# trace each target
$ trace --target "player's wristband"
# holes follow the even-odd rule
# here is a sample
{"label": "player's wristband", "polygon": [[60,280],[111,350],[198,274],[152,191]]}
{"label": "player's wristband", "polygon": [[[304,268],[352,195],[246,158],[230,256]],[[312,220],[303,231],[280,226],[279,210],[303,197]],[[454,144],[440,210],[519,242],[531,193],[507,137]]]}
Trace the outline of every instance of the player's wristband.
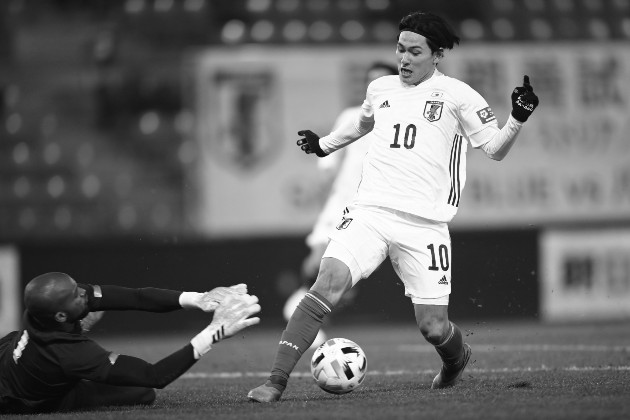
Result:
{"label": "player's wristband", "polygon": [[196,359],[198,359],[210,351],[212,344],[218,343],[220,341],[225,337],[225,333],[223,325],[210,324],[192,339],[190,343],[193,347]]}
{"label": "player's wristband", "polygon": [[195,309],[200,307],[198,303],[203,293],[194,292],[182,292],[179,297],[179,302],[182,308],[187,309]]}

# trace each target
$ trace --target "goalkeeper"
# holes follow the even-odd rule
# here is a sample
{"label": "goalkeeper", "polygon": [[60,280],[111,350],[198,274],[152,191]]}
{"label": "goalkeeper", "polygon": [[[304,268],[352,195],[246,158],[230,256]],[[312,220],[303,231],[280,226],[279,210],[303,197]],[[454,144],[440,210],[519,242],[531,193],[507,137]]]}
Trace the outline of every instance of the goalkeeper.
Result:
{"label": "goalkeeper", "polygon": [[[154,288],[132,289],[118,286],[77,284],[68,274],[53,272],[38,276],[27,284],[24,294],[25,309],[22,330],[12,332],[0,339],[0,413],[32,413],[83,410],[104,406],[149,405],[154,402],[156,395],[154,388],[164,388],[185,372],[210,350],[212,345],[260,322],[259,317],[251,317],[260,311],[257,297],[247,294],[246,284],[216,288],[206,293],[186,292]],[[183,347],[153,365],[141,359],[108,351],[84,334],[105,310],[139,310],[153,312],[168,312],[184,308],[214,312],[212,322]]]}

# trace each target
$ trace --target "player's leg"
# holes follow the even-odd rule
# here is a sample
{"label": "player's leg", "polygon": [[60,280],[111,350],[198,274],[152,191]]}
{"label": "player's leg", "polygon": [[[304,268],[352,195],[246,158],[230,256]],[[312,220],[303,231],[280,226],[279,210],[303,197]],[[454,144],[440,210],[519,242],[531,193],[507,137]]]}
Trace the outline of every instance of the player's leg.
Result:
{"label": "player's leg", "polygon": [[313,343],[325,318],[332,310],[341,297],[352,285],[352,279],[349,268],[342,262],[334,258],[323,258],[318,277],[314,285],[300,302],[291,317],[281,337],[269,379],[266,383],[252,390],[248,394],[249,399],[256,402],[271,402],[279,400],[286,387],[289,376],[302,355]]}
{"label": "player's leg", "polygon": [[118,386],[93,382],[82,379],[71,392],[66,395],[56,408],[55,411],[87,410],[101,407],[114,406],[151,405],[155,400],[156,394],[153,388],[127,386]]}
{"label": "player's leg", "polygon": [[[313,285],[317,277],[322,258],[327,246],[328,239],[326,236],[326,243],[320,241],[309,243],[310,251],[309,255],[303,261],[301,273],[302,281],[302,285],[289,296],[283,308],[283,315],[286,321],[288,322],[302,299],[304,298],[309,290]],[[311,348],[319,346],[326,341],[326,335],[321,328],[311,346]]]}
{"label": "player's leg", "polygon": [[448,306],[451,289],[451,243],[447,224],[431,221],[407,214],[397,213],[398,218],[394,224],[396,240],[390,247],[390,257],[395,270],[405,285],[406,295],[412,299],[417,324],[425,340],[434,345],[443,362],[441,370],[433,381],[432,388],[441,388],[453,386],[461,376],[471,354],[470,346],[464,343],[460,329],[448,319]]}
{"label": "player's leg", "polygon": [[[305,297],[309,290],[308,286],[302,286],[293,292],[286,301],[283,309],[283,313],[285,321],[289,321],[292,315],[303,298]],[[327,338],[326,334],[321,328],[318,332],[316,337],[310,347],[311,348],[315,348],[319,346],[325,342]]]}
{"label": "player's leg", "polygon": [[440,371],[434,379],[432,385],[434,389],[451,387],[455,385],[460,378],[468,362],[471,355],[471,349],[469,345],[463,342],[463,337],[460,328],[448,319],[448,305],[441,305],[414,304],[415,317],[419,328],[425,340],[434,345],[438,353],[442,360],[442,366]]}
{"label": "player's leg", "polygon": [[387,245],[367,220],[364,214],[369,212],[355,211],[352,216],[346,215],[346,223],[331,237],[331,241],[323,257],[316,282],[295,310],[281,338],[269,380],[264,384],[247,393],[250,400],[258,402],[271,402],[279,400],[287,384],[288,378],[301,356],[309,347],[315,338],[325,318],[348,290],[362,278],[366,277],[379,266],[386,256]]}

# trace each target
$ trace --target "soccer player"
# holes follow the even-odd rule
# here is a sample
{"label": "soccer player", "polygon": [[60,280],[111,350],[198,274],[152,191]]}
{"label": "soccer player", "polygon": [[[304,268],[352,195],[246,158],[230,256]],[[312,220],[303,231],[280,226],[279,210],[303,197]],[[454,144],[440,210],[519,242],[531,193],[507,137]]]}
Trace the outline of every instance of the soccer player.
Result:
{"label": "soccer player", "polygon": [[[329,241],[329,236],[339,221],[345,207],[349,205],[361,179],[363,160],[371,143],[371,136],[367,135],[359,142],[353,143],[339,152],[318,161],[318,166],[322,173],[335,178],[332,182],[330,193],[317,219],[311,232],[306,238],[306,242],[310,250],[302,265],[302,277],[305,283],[287,299],[283,311],[284,317],[288,321],[302,298],[305,296],[317,275],[321,259]],[[365,75],[365,88],[372,81],[383,76],[397,74],[397,66],[381,61],[376,61],[369,66]],[[361,106],[354,106],[344,109],[337,118],[333,126],[333,130],[353,122]],[[310,347],[317,346],[325,341],[326,334],[321,329]],[[344,300],[350,300],[350,293],[344,295]]]}
{"label": "soccer player", "polygon": [[382,77],[368,86],[365,100],[353,123],[337,129],[321,139],[309,130],[297,132],[303,137],[297,143],[303,151],[323,157],[372,132],[373,140],[364,163],[361,183],[352,205],[333,235],[323,257],[316,282],[298,306],[282,334],[269,379],[262,385],[250,391],[247,398],[257,402],[274,402],[280,399],[295,365],[312,341],[325,317],[331,312],[345,292],[362,279],[368,277],[388,255],[413,304],[418,327],[425,340],[434,345],[443,365],[431,384],[434,389],[450,387],[458,382],[471,356],[471,347],[463,341],[461,330],[448,318],[448,306],[451,289],[451,243],[447,224],[456,214],[465,180],[466,150],[469,143],[497,161],[503,159],[514,143],[522,127],[539,103],[526,75],[522,87],[515,88],[511,94],[512,110],[506,124],[500,128],[491,109],[483,97],[468,85],[441,73],[437,67],[446,50],[459,43],[459,39],[445,19],[430,13],[415,12],[401,18],[396,52],[399,75]]}
{"label": "soccer player", "polygon": [[[84,410],[105,406],[148,405],[154,402],[156,395],[153,388],[163,388],[185,372],[210,350],[212,345],[252,325],[259,323],[259,318],[253,316],[260,311],[257,297],[247,294],[247,286],[243,284],[227,287],[219,287],[205,293],[185,292],[154,288],[142,288],[134,289],[110,285],[96,285],[78,284],[68,274],[51,272],[36,277],[26,285],[24,295],[25,310],[22,330],[13,332],[0,339],[0,413],[33,413]],[[183,347],[154,364],[135,357],[119,354],[106,350],[84,334],[81,322],[89,313],[110,310],[138,310],[154,312],[166,312],[182,309],[195,308],[214,313],[212,322]]]}

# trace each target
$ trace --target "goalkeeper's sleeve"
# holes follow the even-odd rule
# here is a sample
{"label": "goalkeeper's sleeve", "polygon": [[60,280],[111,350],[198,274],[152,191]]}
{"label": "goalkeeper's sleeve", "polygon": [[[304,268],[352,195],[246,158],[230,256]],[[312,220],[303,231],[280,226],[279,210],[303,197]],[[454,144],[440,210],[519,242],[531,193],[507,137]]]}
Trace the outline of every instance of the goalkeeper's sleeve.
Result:
{"label": "goalkeeper's sleeve", "polygon": [[88,294],[88,304],[91,311],[124,310],[136,310],[152,312],[167,312],[182,309],[179,298],[182,293],[181,291],[170,290],[150,287],[142,288],[130,288],[113,285],[86,285],[80,284],[79,286],[85,289]]}
{"label": "goalkeeper's sleeve", "polygon": [[155,388],[163,388],[179,377],[195,364],[198,359],[195,358],[193,347],[190,343],[156,363],[152,364],[136,357],[125,355],[116,355],[112,354],[113,364],[104,382],[112,385],[139,386]]}

